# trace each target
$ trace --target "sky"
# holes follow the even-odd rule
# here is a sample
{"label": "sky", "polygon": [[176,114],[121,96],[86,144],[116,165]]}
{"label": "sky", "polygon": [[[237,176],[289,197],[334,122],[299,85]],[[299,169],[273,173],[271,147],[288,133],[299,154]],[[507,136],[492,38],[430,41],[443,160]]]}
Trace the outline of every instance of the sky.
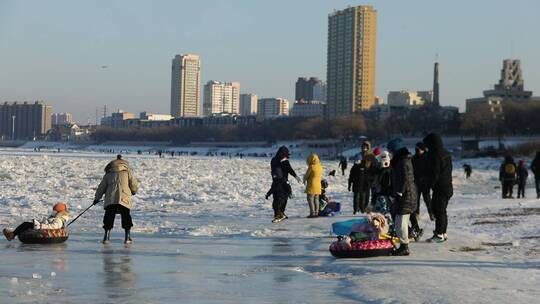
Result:
{"label": "sky", "polygon": [[171,59],[177,54],[195,53],[201,55],[201,88],[208,80],[240,81],[242,93],[254,93],[261,97],[284,97],[293,100],[295,82],[298,77],[313,76],[326,80],[327,17],[333,11],[356,5],[373,5],[378,12],[377,33],[377,69],[376,94],[386,99],[389,90],[426,90],[432,88],[433,64],[437,53],[440,62],[441,104],[459,106],[463,112],[466,98],[478,97],[498,81],[503,58],[521,59],[526,88],[540,96],[540,0],[451,0],[383,0],[379,1],[309,0],[221,0],[145,1],[133,0],[83,1],[59,0],[44,1],[16,0],[0,0],[0,101],[26,101],[43,100],[53,106],[53,112],[71,112],[79,123],[95,122],[97,108],[101,117],[105,104],[110,112],[119,109],[137,113],[142,111],[169,113],[170,103]]}

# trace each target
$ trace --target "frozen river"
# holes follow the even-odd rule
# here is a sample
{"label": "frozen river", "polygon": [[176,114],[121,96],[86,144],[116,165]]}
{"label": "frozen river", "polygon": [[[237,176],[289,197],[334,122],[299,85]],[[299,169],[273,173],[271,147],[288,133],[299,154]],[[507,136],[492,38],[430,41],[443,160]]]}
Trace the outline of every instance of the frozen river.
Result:
{"label": "frozen river", "polygon": [[[292,184],[296,196],[290,201],[287,213],[291,218],[279,224],[271,224],[271,201],[263,198],[270,184],[268,159],[237,159],[196,157],[158,158],[154,156],[127,156],[141,184],[141,190],[134,199],[134,244],[124,248],[119,218],[110,245],[101,245],[101,222],[103,211],[101,205],[92,208],[72,226],[70,239],[62,245],[23,245],[16,241],[0,241],[0,303],[360,303],[533,303],[540,295],[540,232],[537,225],[540,215],[540,201],[535,199],[517,200],[501,200],[497,188],[498,160],[479,159],[473,162],[473,178],[465,181],[460,170],[461,162],[456,161],[454,175],[456,194],[449,206],[449,242],[442,244],[412,243],[410,257],[389,257],[358,260],[335,260],[328,252],[330,226],[333,221],[348,219],[352,210],[350,194],[346,190],[346,176],[329,177],[329,195],[344,203],[344,215],[337,218],[304,219],[308,212],[301,185]],[[73,217],[90,204],[106,164],[114,155],[84,153],[48,154],[17,150],[2,150],[0,154],[0,226],[13,226],[24,220],[48,214],[53,203],[67,200]],[[292,161],[293,166],[301,175],[305,170],[305,162]],[[431,232],[433,224],[424,216],[424,229]],[[327,172],[337,168],[337,163],[323,163]],[[534,191],[530,187],[528,193],[531,198]]]}

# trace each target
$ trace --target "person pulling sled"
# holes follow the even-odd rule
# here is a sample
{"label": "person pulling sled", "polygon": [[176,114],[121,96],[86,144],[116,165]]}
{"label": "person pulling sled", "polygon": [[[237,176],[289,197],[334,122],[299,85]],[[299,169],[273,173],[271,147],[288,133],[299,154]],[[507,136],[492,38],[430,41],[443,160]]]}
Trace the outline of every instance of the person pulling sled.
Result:
{"label": "person pulling sled", "polygon": [[130,231],[133,225],[130,213],[132,206],[132,196],[138,191],[139,183],[132,173],[129,163],[125,160],[123,160],[121,155],[117,155],[117,159],[110,162],[105,168],[105,174],[96,191],[94,201],[94,205],[99,202],[103,195],[105,195],[104,207],[105,211],[103,222],[104,234],[103,243],[107,245],[110,241],[110,234],[113,227],[116,214],[121,214],[122,222],[122,227],[125,231],[125,238],[124,242],[131,245],[132,241]]}

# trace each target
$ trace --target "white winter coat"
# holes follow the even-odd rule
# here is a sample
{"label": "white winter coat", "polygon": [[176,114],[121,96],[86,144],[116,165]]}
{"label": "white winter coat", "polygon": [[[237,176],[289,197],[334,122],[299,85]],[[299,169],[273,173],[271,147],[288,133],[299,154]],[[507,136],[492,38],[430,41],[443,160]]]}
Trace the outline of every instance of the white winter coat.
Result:
{"label": "white winter coat", "polygon": [[69,215],[67,212],[63,211],[58,213],[57,213],[48,217],[45,217],[40,220],[33,219],[34,229],[58,229],[66,227],[67,223],[69,220]]}

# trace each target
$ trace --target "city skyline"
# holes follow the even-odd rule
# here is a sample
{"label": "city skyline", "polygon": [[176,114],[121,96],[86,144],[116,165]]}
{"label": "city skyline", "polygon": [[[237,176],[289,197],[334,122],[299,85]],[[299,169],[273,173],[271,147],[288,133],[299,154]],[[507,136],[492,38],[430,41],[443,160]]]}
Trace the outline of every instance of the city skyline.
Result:
{"label": "city skyline", "polygon": [[[1,101],[26,101],[43,100],[52,105],[55,112],[71,112],[80,123],[94,122],[96,109],[107,105],[111,112],[119,108],[135,112],[147,111],[168,113],[170,104],[170,58],[177,54],[198,53],[202,61],[201,84],[213,79],[234,79],[242,83],[242,93],[252,92],[265,97],[284,97],[293,101],[295,80],[302,76],[314,76],[326,81],[326,47],[327,17],[334,11],[357,5],[372,5],[378,12],[376,95],[385,96],[390,90],[421,90],[432,85],[432,66],[437,52],[440,61],[441,105],[458,105],[463,112],[466,98],[474,96],[492,83],[503,59],[512,58],[521,60],[526,90],[540,92],[540,58],[536,55],[540,49],[540,43],[532,38],[531,31],[539,27],[540,20],[534,16],[540,7],[536,1],[487,1],[440,3],[429,1],[410,1],[406,3],[392,3],[381,1],[302,1],[275,3],[235,1],[221,2],[206,1],[177,3],[171,2],[150,3],[117,1],[98,4],[59,2],[18,1],[0,3],[0,50],[4,55],[0,60],[0,83]],[[265,22],[259,11],[265,11],[265,16],[280,15],[280,23]],[[230,12],[239,18],[223,18],[223,12]],[[509,16],[520,15],[520,23]],[[174,14],[181,5],[181,16]],[[455,15],[460,15],[460,22],[455,22]]]}

